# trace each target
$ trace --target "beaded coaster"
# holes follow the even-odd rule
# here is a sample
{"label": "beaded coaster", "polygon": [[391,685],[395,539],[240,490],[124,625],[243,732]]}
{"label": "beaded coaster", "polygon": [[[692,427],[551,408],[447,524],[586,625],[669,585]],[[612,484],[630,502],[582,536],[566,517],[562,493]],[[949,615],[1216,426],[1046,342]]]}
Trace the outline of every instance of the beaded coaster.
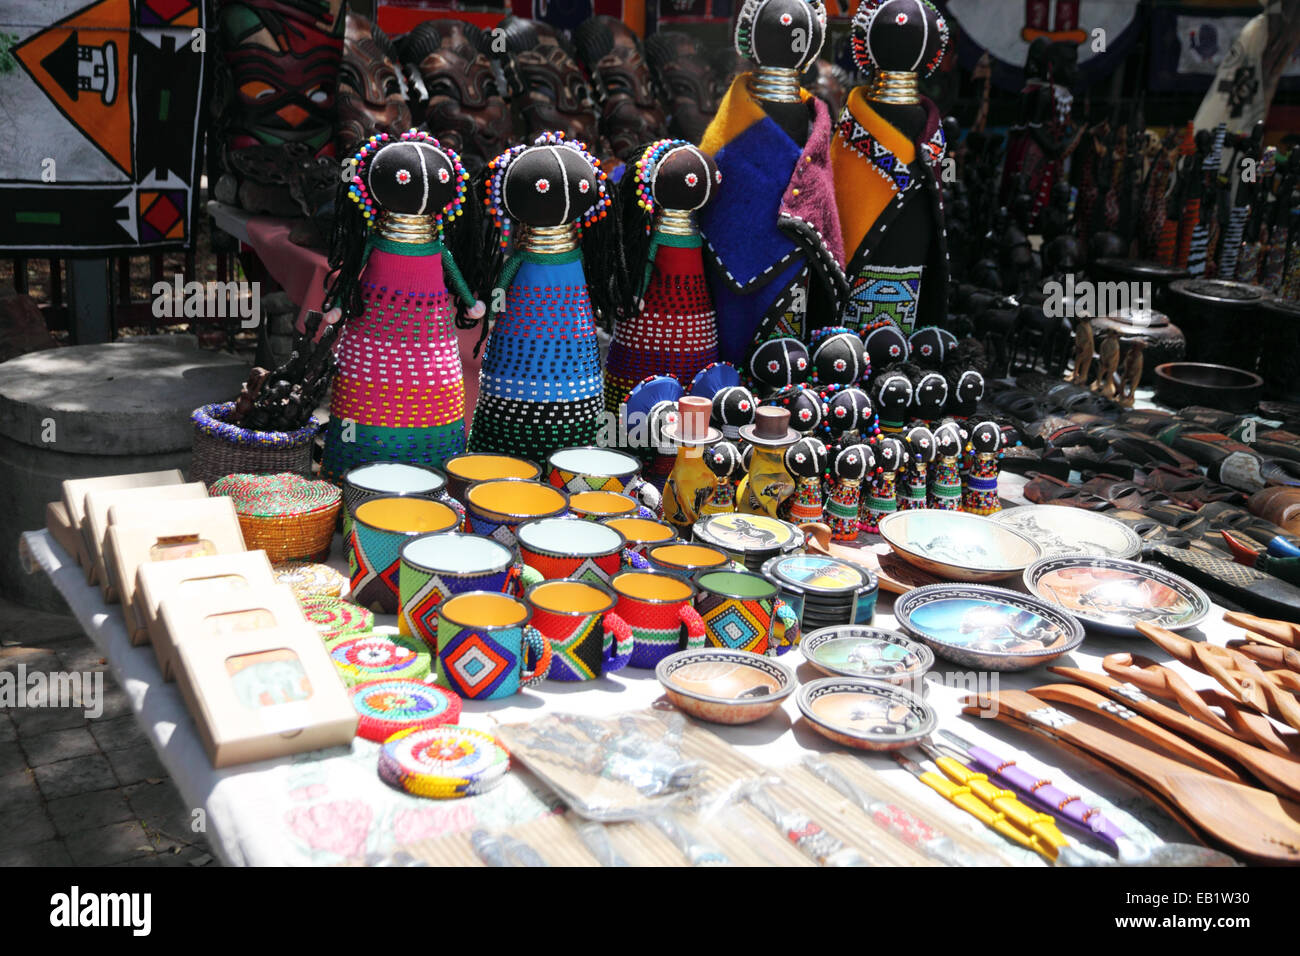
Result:
{"label": "beaded coaster", "polygon": [[284,561],[272,564],[272,570],[278,583],[289,585],[300,601],[313,596],[340,598],[351,588],[349,577],[327,565],[303,561]]}
{"label": "beaded coaster", "polygon": [[348,687],[376,680],[421,679],[429,676],[432,666],[429,650],[420,639],[393,633],[369,633],[326,642],[326,647],[341,678]]}
{"label": "beaded coaster", "polygon": [[314,481],[292,473],[268,475],[235,474],[222,477],[212,484],[208,492],[213,496],[226,496],[233,499],[238,515],[263,518],[306,515],[319,510],[338,506],[341,499],[341,489],[327,481]]}
{"label": "beaded coaster", "polygon": [[380,777],[390,784],[418,796],[446,799],[482,793],[501,782],[509,768],[509,754],[491,734],[456,725],[446,725],[400,733],[386,741],[380,753],[378,767]]}
{"label": "beaded coaster", "polygon": [[374,616],[371,611],[353,603],[337,598],[320,595],[310,595],[300,599],[300,605],[307,620],[317,628],[323,640],[331,642],[347,637],[361,636],[371,631],[374,625]]}
{"label": "beaded coaster", "polygon": [[461,699],[455,694],[420,680],[411,679],[372,680],[357,685],[351,689],[351,700],[359,716],[358,736],[381,743],[401,731],[432,728],[442,724],[455,722],[461,712]]}

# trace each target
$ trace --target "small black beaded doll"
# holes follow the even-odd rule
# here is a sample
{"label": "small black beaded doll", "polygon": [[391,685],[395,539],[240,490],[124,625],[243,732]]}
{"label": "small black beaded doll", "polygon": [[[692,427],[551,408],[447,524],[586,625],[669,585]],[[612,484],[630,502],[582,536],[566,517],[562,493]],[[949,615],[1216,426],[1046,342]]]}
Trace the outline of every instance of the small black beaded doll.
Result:
{"label": "small black beaded doll", "polygon": [[962,499],[962,510],[973,514],[988,515],[1002,510],[998,490],[999,464],[1006,441],[1003,430],[995,421],[983,421],[975,425],[970,431],[967,452],[970,457]]}
{"label": "small black beaded doll", "polygon": [[877,371],[883,370],[896,363],[907,361],[909,357],[909,347],[907,338],[899,327],[892,319],[881,318],[862,329],[862,338],[868,354],[871,369]]}
{"label": "small black beaded doll", "polygon": [[825,506],[826,520],[832,530],[832,539],[837,540],[855,540],[859,532],[859,514],[861,503],[862,484],[874,476],[878,469],[872,447],[864,443],[847,445],[835,455],[831,465],[831,490]]}
{"label": "small black beaded doll", "polygon": [[912,401],[909,410],[909,421],[914,424],[923,424],[930,428],[941,418],[947,405],[949,393],[947,379],[939,371],[923,371],[913,381]]}
{"label": "small black beaded doll", "polygon": [[954,419],[945,419],[933,430],[936,449],[935,460],[930,470],[928,496],[929,508],[941,510],[960,510],[962,501],[962,486],[961,463],[966,436]]}
{"label": "small black beaded doll", "polygon": [[812,369],[811,382],[819,388],[834,385],[858,385],[870,375],[871,363],[863,340],[855,333],[841,326],[831,326],[815,331],[812,336]]}
{"label": "small black beaded doll", "polygon": [[861,388],[854,386],[843,387],[831,386],[825,390],[826,408],[826,431],[830,444],[837,448],[860,441],[871,441],[880,432],[874,407],[867,393]]}
{"label": "small black beaded doll", "polygon": [[711,415],[711,425],[719,429],[730,442],[740,442],[740,427],[753,424],[758,403],[750,390],[742,385],[722,387],[713,397],[713,409]]}
{"label": "small black beaded doll", "polygon": [[823,506],[822,477],[827,465],[828,453],[826,445],[819,439],[811,437],[803,437],[786,449],[784,459],[786,469],[796,481],[795,493],[787,500],[785,518],[795,524],[823,521]]}
{"label": "small black beaded doll", "polygon": [[715,475],[716,483],[714,489],[699,510],[700,517],[715,514],[729,513],[735,511],[735,491],[740,478],[744,473],[743,461],[739,450],[733,442],[724,440],[711,446],[705,451],[704,460],[705,466]]}
{"label": "small black beaded doll", "polygon": [[936,369],[941,367],[949,355],[956,349],[959,340],[950,332],[935,326],[925,326],[914,331],[908,340],[910,361],[928,369]]}
{"label": "small black beaded doll", "polygon": [[878,417],[882,433],[898,435],[903,434],[912,404],[914,389],[909,369],[914,368],[906,363],[897,363],[874,377],[871,385],[870,396]]}
{"label": "small black beaded doll", "polygon": [[900,471],[905,467],[907,460],[907,450],[902,440],[893,436],[882,436],[874,446],[876,466],[875,476],[871,483],[868,494],[862,497],[859,512],[859,527],[862,532],[878,533],[880,519],[898,510],[897,493],[897,481]]}
{"label": "small black beaded doll", "polygon": [[926,509],[928,502],[928,471],[936,456],[936,443],[934,435],[928,427],[917,425],[908,429],[903,439],[907,454],[907,463],[903,473],[903,481],[899,496],[899,510]]}
{"label": "small black beaded doll", "polygon": [[813,434],[820,428],[824,420],[825,412],[822,395],[805,385],[795,385],[780,392],[761,404],[784,408],[790,411],[790,427],[805,436]]}
{"label": "small black beaded doll", "polygon": [[766,340],[754,349],[748,360],[747,369],[755,384],[755,393],[761,398],[766,398],[782,390],[806,381],[811,370],[811,356],[803,342],[793,337],[781,337]]}

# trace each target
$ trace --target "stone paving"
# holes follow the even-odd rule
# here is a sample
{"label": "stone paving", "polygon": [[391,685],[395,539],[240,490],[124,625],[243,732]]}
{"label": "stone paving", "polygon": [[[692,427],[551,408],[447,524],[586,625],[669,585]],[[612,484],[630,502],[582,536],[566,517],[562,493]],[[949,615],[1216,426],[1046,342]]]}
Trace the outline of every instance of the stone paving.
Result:
{"label": "stone paving", "polygon": [[191,831],[189,811],[131,711],[129,701],[99,653],[73,617],[30,610],[0,599],[0,671],[15,672],[21,662],[28,672],[104,672],[102,716],[86,719],[82,707],[0,707],[0,867],[22,865],[135,866],[218,865],[202,836]]}

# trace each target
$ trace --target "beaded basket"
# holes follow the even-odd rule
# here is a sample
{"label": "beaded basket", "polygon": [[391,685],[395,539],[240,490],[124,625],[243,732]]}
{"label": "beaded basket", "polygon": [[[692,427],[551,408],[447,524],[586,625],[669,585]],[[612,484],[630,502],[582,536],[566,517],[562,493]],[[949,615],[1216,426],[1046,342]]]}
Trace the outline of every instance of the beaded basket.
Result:
{"label": "beaded basket", "polygon": [[300,559],[319,561],[328,557],[343,494],[338,487],[328,482],[308,480],[296,474],[257,475],[251,474],[231,474],[217,480],[210,486],[209,493],[214,496],[229,496],[234,502],[247,547],[251,550],[263,549],[272,562]]}
{"label": "beaded basket", "polygon": [[217,479],[230,474],[267,474],[290,473],[310,475],[312,463],[312,444],[321,425],[314,421],[296,431],[288,432],[255,431],[227,422],[236,405],[234,401],[204,405],[190,415],[195,427],[190,474],[191,480],[204,482],[209,485]]}

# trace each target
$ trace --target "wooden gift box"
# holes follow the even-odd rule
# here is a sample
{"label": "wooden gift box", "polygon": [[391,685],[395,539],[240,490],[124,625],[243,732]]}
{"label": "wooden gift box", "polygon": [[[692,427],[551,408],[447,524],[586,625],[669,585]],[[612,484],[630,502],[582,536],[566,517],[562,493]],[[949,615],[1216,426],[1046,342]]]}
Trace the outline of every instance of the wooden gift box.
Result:
{"label": "wooden gift box", "polygon": [[64,506],[71,524],[83,538],[84,555],[88,562],[82,565],[86,571],[88,583],[97,583],[91,578],[92,566],[88,561],[92,551],[88,533],[84,525],[86,495],[95,491],[181,484],[186,480],[178,468],[160,471],[64,480],[62,485]]}
{"label": "wooden gift box", "polygon": [[79,530],[72,522],[65,504],[61,501],[47,502],[45,513],[47,529],[56,542],[75,559],[78,565],[84,568],[89,566],[84,539]]}
{"label": "wooden gift box", "polygon": [[139,566],[152,561],[167,561],[200,556],[240,553],[246,550],[233,503],[223,497],[158,505],[147,520],[136,523],[114,523],[111,519],[107,534],[105,556],[111,583],[121,601],[128,634],[134,643],[142,643],[147,637],[145,622],[135,607],[135,588]]}
{"label": "wooden gift box", "polygon": [[178,685],[215,769],[348,744],[356,734],[358,719],[349,696],[315,628],[305,625],[228,634],[219,640],[186,640],[177,645],[174,666]]}
{"label": "wooden gift box", "polygon": [[162,600],[158,613],[160,640],[153,641],[154,652],[159,656],[165,679],[174,680],[176,647],[186,642],[209,640],[222,641],[233,635],[262,630],[299,627],[308,623],[291,588],[278,584],[270,586],[192,598],[176,597]]}
{"label": "wooden gift box", "polygon": [[105,536],[109,525],[113,523],[139,523],[158,511],[160,506],[177,502],[192,502],[208,497],[206,487],[199,482],[165,486],[96,491],[86,494],[83,523],[92,564],[91,583],[98,583],[105,600],[110,603],[118,599],[116,592],[112,587],[106,567]]}
{"label": "wooden gift box", "polygon": [[229,595],[232,600],[239,600],[242,594],[274,587],[277,583],[269,561],[264,551],[247,552],[143,563],[137,570],[134,605],[136,621],[143,635],[132,635],[133,643],[143,643],[146,639],[153,646],[160,668],[168,680],[172,679],[171,644],[164,644],[160,611],[162,603],[204,602]]}

